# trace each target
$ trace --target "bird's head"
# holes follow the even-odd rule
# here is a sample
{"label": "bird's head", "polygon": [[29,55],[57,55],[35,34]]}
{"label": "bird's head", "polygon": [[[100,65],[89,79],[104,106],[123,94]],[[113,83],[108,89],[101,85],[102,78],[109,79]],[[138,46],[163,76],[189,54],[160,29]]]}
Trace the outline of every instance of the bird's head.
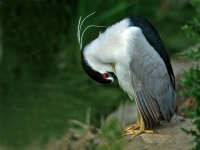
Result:
{"label": "bird's head", "polygon": [[103,62],[98,62],[98,60],[94,60],[96,59],[90,55],[86,53],[87,49],[86,45],[81,52],[81,56],[82,64],[84,70],[88,75],[88,76],[94,80],[99,83],[105,84],[109,84],[116,80],[117,80],[117,78],[115,74],[114,74],[112,70],[112,66],[111,64],[101,63]]}
{"label": "bird's head", "polygon": [[117,78],[115,74],[113,72],[113,68],[112,64],[100,61],[94,56],[97,56],[97,54],[91,53],[91,50],[97,48],[97,44],[95,44],[95,40],[89,43],[85,46],[82,49],[82,38],[84,33],[88,28],[93,27],[106,27],[104,26],[90,25],[83,31],[82,35],[80,35],[81,27],[84,21],[90,16],[94,14],[93,12],[92,14],[88,15],[82,22],[80,16],[78,27],[78,33],[77,33],[81,51],[81,55],[82,65],[84,70],[88,75],[88,76],[94,80],[99,83],[105,84],[109,84],[116,80],[117,80]]}
{"label": "bird's head", "polygon": [[81,56],[82,64],[83,68],[90,78],[91,78],[97,82],[101,83],[106,84],[112,83],[113,81],[117,80],[117,79],[116,75],[112,72],[110,71],[110,67],[113,67],[109,64],[101,65],[102,66],[98,65],[94,65],[96,64],[91,62],[92,61],[87,60],[87,58],[84,54],[84,50],[82,51],[81,52]]}

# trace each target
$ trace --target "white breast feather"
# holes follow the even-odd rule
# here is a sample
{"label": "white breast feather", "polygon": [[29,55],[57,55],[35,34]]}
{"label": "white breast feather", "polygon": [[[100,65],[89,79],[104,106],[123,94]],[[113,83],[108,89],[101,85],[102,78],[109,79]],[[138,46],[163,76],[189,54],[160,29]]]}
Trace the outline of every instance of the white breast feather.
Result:
{"label": "white breast feather", "polygon": [[129,74],[130,68],[131,56],[137,54],[138,49],[140,44],[145,44],[143,43],[139,43],[144,40],[140,38],[142,33],[140,28],[136,27],[130,27],[124,31],[121,36],[122,36],[123,41],[125,41],[122,49],[118,51],[118,55],[116,55],[116,63],[115,67],[116,71],[116,74],[118,78],[119,83],[123,90],[126,91],[130,98],[133,99],[134,95],[134,93],[131,82]]}

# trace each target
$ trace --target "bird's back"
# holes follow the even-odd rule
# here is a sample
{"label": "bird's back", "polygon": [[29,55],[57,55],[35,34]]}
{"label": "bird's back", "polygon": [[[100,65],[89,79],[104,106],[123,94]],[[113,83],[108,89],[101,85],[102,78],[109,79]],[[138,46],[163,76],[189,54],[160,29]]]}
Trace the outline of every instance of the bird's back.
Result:
{"label": "bird's back", "polygon": [[140,16],[131,15],[131,16],[127,17],[130,19],[131,25],[131,26],[138,27],[142,30],[142,32],[144,35],[146,39],[149,43],[160,56],[163,60],[165,64],[174,88],[175,90],[175,80],[173,71],[169,57],[167,53],[164,45],[157,31],[153,25],[148,21],[144,18]]}

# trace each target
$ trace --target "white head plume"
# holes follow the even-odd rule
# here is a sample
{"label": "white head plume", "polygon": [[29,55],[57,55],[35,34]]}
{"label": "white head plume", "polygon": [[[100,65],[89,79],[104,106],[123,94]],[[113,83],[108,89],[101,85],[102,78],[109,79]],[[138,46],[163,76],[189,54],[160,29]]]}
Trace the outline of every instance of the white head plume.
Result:
{"label": "white head plume", "polygon": [[89,17],[94,14],[96,13],[94,11],[93,13],[87,16],[81,21],[81,16],[79,19],[78,28],[77,33],[78,41],[80,46],[80,50],[82,50],[82,39],[85,32],[88,28],[93,27],[107,27],[105,26],[91,25],[86,28],[85,29],[82,34],[81,36],[81,28],[84,21]]}

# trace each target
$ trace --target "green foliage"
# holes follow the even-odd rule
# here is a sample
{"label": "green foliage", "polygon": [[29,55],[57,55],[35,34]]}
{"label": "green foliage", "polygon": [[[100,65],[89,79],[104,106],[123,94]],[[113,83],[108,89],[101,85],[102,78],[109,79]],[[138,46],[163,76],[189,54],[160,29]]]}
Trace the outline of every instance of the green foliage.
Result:
{"label": "green foliage", "polygon": [[196,40],[200,38],[199,36],[200,28],[199,30],[200,24],[198,20],[200,19],[196,18],[192,18],[192,19],[189,23],[182,27],[182,29],[184,29],[185,30],[188,37],[192,37],[191,38]]}
{"label": "green foliage", "polygon": [[[181,82],[183,86],[188,90],[184,91],[181,91],[180,93],[181,95],[194,98],[197,102],[197,104],[193,110],[186,109],[186,110],[188,113],[188,117],[194,118],[194,122],[193,123],[196,127],[197,130],[189,130],[183,129],[186,133],[190,134],[194,137],[194,141],[192,141],[196,143],[196,146],[192,149],[197,150],[199,150],[200,148],[200,102],[200,69],[198,64],[200,63],[200,46],[197,51],[192,50],[191,52],[182,54],[182,56],[186,57],[190,60],[193,60],[197,62],[197,64],[196,66],[192,66],[188,71],[184,73],[183,79]],[[191,38],[196,40],[196,41],[200,42],[200,0],[192,0],[191,3],[194,8],[195,6],[195,8],[197,12],[197,16],[193,18],[192,19],[189,23],[184,26],[183,28],[186,32],[187,36]]]}
{"label": "green foliage", "polygon": [[199,99],[200,95],[199,89],[200,81],[199,79],[200,75],[199,66],[193,67],[195,66],[191,67],[187,72],[184,72],[184,78],[181,82],[184,86],[184,87],[189,90],[180,92],[182,96],[183,95],[187,97],[193,97],[197,99]]}
{"label": "green foliage", "polygon": [[199,17],[200,11],[200,1],[198,0],[191,0],[191,4],[195,9],[197,13],[197,15],[190,20],[187,24],[182,27],[183,30],[185,30],[187,36],[191,38],[192,39],[196,40],[200,40],[200,16]]}
{"label": "green foliage", "polygon": [[124,141],[120,138],[122,133],[122,127],[121,127],[119,122],[116,120],[109,120],[103,127],[100,134],[100,137],[106,141],[107,143],[107,144],[103,146],[96,149],[97,150],[118,150],[122,148],[124,143],[126,142]]}
{"label": "green foliage", "polygon": [[[13,2],[3,3],[1,7],[1,12],[7,15],[1,15],[0,20],[2,24],[2,41],[3,49],[6,49],[4,58],[2,64],[6,63],[7,59],[9,59],[10,63],[9,62],[10,68],[0,67],[3,69],[12,69],[13,73],[19,78],[25,74],[31,73],[33,77],[40,78],[46,77],[48,73],[57,71],[56,66],[56,57],[61,49],[58,46],[65,30],[69,26],[68,22],[62,20],[65,16],[66,8],[61,5],[56,5],[50,2],[46,3],[38,3],[29,1],[25,2],[21,2],[11,1]],[[7,71],[5,74],[1,74],[1,77],[11,77]],[[9,35],[5,39],[4,35]],[[49,13],[44,13],[44,10]],[[12,59],[9,58],[12,57]]]}
{"label": "green foliage", "polygon": [[182,53],[181,56],[185,57],[190,60],[199,61],[200,59],[200,47],[195,51],[196,50],[191,50],[190,53]]}

